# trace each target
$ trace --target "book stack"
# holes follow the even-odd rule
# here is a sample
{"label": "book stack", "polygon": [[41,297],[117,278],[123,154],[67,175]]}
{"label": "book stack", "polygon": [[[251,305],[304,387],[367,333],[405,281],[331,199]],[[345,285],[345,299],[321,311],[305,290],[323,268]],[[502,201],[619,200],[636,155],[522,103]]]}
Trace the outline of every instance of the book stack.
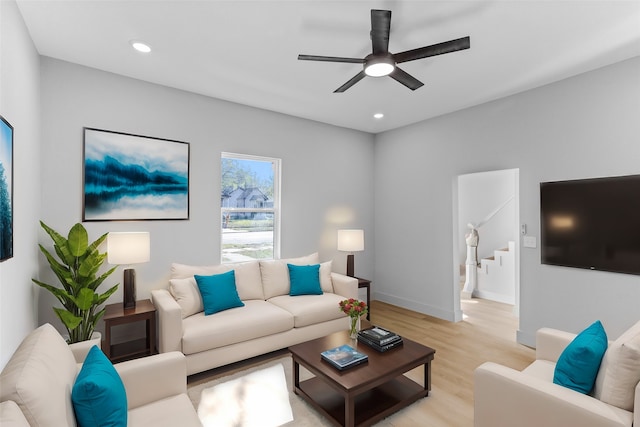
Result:
{"label": "book stack", "polygon": [[368,361],[368,355],[359,352],[350,346],[348,345],[342,345],[338,347],[321,352],[321,358],[340,370],[344,370]]}
{"label": "book stack", "polygon": [[384,352],[394,348],[403,344],[402,337],[391,331],[375,326],[370,328],[359,331],[358,336],[358,341],[363,343],[371,347],[380,352]]}

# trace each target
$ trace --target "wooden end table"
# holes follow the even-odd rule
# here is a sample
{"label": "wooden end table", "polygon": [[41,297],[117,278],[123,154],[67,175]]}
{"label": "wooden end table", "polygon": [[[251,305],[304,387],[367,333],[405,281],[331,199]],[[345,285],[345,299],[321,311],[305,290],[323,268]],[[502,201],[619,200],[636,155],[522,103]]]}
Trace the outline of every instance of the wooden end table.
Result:
{"label": "wooden end table", "polygon": [[367,320],[370,320],[371,305],[370,304],[370,290],[371,280],[366,279],[357,277],[355,277],[358,281],[358,288],[366,288],[367,295],[367,299],[366,304],[367,302],[368,311],[366,317]]}
{"label": "wooden end table", "polygon": [[[349,338],[346,330],[317,339],[289,347],[293,360],[294,392],[305,400],[337,426],[369,426],[419,399],[428,395],[431,388],[431,362],[434,358],[435,350],[405,338],[402,346],[382,353]],[[340,371],[321,359],[320,352],[342,345],[347,344],[368,355],[368,362],[346,370]],[[402,374],[424,364],[424,384],[420,385]],[[300,382],[300,365],[310,371],[316,377]]]}
{"label": "wooden end table", "polygon": [[[147,299],[136,302],[136,306],[132,308],[124,309],[122,303],[111,304],[106,306],[104,318],[105,326],[105,339],[102,343],[102,349],[106,356],[114,363],[150,355],[155,354],[156,330],[156,309],[151,300]],[[122,325],[141,321],[145,321],[146,325],[146,334],[145,338],[138,339],[116,344],[112,344],[111,330],[113,326]]]}

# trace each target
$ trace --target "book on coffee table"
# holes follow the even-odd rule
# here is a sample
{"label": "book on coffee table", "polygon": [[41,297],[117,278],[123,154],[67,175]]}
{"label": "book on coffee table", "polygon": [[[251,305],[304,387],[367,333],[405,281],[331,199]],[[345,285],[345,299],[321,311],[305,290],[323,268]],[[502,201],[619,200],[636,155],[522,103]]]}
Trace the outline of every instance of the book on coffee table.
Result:
{"label": "book on coffee table", "polygon": [[400,336],[393,332],[385,329],[378,326],[373,326],[373,327],[365,329],[358,332],[358,336],[363,338],[380,346],[382,346],[401,340]]}
{"label": "book on coffee table", "polygon": [[365,362],[368,360],[368,355],[359,352],[349,345],[343,345],[321,352],[322,359],[326,361],[338,369],[341,370],[347,369]]}
{"label": "book on coffee table", "polygon": [[370,340],[362,335],[358,335],[358,342],[362,343],[374,349],[379,352],[385,352],[392,349],[402,345],[403,341],[401,337],[397,335],[397,339],[389,343],[382,345]]}

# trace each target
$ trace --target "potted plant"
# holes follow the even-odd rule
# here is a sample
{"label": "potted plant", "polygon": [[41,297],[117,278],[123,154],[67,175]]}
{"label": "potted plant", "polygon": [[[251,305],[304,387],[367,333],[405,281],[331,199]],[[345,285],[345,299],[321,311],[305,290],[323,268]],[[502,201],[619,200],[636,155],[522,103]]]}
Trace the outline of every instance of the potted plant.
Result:
{"label": "potted plant", "polygon": [[70,229],[67,239],[44,223],[40,221],[41,226],[53,240],[55,252],[59,259],[53,256],[43,245],[39,244],[40,249],[49,263],[50,267],[62,285],[62,288],[53,286],[34,279],[32,281],[53,294],[62,304],[63,308],[53,307],[54,311],[69,333],[68,343],[71,344],[91,339],[97,323],[104,314],[105,309],[98,310],[99,306],[105,302],[117,289],[117,284],[102,294],[97,293],[97,289],[108,276],[114,272],[117,266],[97,277],[98,272],[107,257],[107,253],[100,253],[98,247],[106,238],[108,233],[104,234],[92,243],[88,243],[88,233],[81,223],[76,224]]}

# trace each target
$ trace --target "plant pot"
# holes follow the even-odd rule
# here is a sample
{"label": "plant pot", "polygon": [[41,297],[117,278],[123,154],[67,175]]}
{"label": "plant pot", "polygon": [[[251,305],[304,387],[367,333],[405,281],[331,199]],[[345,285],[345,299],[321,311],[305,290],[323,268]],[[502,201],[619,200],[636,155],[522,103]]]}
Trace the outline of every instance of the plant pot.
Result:
{"label": "plant pot", "polygon": [[79,363],[83,362],[90,349],[95,345],[101,348],[101,332],[93,332],[92,337],[90,340],[74,343],[69,344],[69,347],[74,355],[75,359]]}

